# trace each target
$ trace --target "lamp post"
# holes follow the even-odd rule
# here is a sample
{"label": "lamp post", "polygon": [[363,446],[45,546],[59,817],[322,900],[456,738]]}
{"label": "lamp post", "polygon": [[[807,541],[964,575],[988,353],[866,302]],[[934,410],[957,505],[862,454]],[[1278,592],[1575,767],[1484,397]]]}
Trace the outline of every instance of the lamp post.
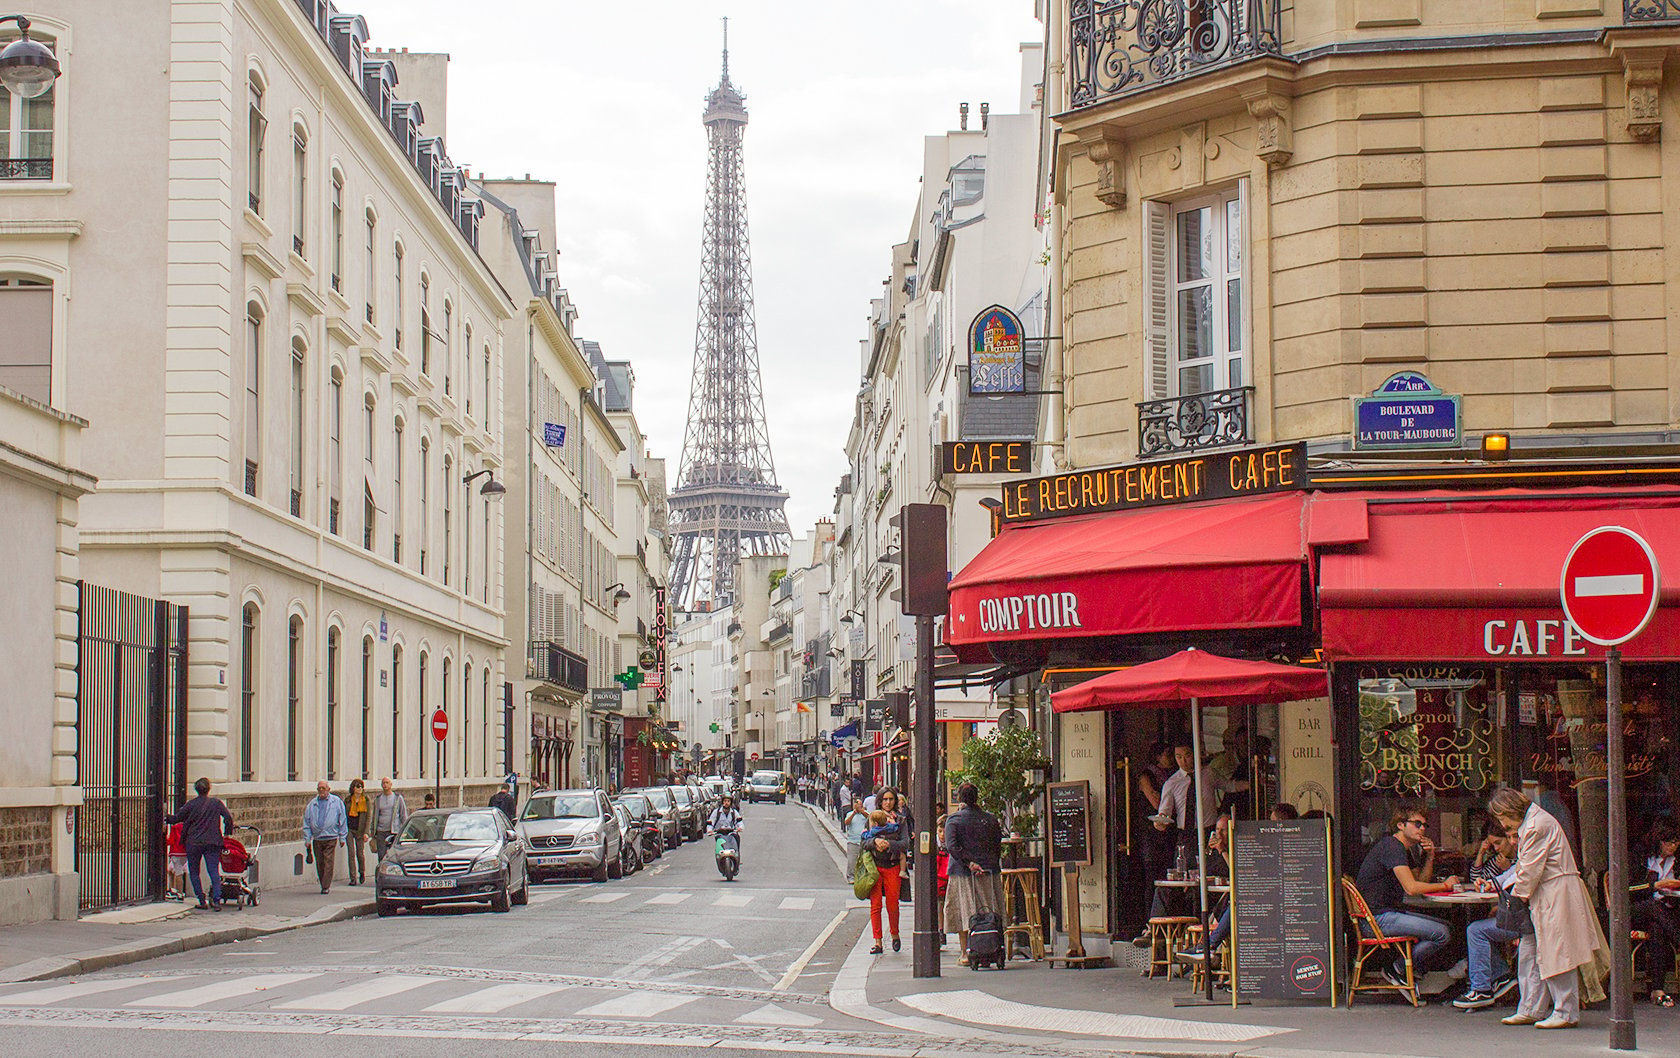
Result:
{"label": "lamp post", "polygon": [[0,81],[8,90],[24,99],[35,99],[48,91],[62,71],[60,63],[50,49],[29,37],[30,20],[21,14],[13,15],[0,15],[0,23],[15,22],[21,36],[0,51]]}

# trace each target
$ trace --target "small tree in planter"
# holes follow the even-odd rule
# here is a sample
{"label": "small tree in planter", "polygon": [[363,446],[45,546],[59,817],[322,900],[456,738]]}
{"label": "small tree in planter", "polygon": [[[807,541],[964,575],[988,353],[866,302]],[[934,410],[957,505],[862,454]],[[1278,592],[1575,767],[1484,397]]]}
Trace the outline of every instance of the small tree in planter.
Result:
{"label": "small tree in planter", "polygon": [[1045,785],[1032,779],[1028,772],[1046,770],[1051,763],[1044,754],[1039,734],[1021,726],[963,742],[964,767],[950,772],[948,777],[953,786],[972,782],[978,790],[980,807],[998,817],[1008,832],[1030,839],[1037,836],[1038,826],[1037,804]]}

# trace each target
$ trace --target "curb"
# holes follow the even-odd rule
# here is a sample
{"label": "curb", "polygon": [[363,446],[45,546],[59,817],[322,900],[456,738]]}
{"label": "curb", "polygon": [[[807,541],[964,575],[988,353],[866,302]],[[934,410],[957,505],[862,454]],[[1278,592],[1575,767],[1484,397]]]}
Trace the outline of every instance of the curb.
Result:
{"label": "curb", "polygon": [[304,917],[261,926],[243,925],[188,930],[145,941],[86,951],[73,955],[35,959],[0,972],[0,983],[17,983],[84,974],[211,946],[258,938],[303,928],[365,916],[375,911],[375,901],[367,901],[321,908]]}

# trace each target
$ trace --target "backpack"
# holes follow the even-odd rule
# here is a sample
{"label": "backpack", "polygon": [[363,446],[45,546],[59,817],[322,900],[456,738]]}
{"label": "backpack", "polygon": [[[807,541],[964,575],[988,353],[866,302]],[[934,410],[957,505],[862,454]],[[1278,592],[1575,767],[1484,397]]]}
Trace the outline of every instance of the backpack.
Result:
{"label": "backpack", "polygon": [[868,899],[877,882],[879,875],[878,867],[872,854],[866,849],[862,849],[858,857],[853,878],[853,893],[858,900]]}

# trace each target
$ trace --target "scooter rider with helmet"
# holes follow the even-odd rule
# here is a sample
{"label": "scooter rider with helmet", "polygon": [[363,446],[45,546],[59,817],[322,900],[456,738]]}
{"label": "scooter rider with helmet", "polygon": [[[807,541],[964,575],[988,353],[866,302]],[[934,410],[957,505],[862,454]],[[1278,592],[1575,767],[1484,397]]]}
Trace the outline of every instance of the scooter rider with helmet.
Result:
{"label": "scooter rider with helmet", "polygon": [[721,798],[719,806],[714,810],[709,819],[708,826],[714,833],[733,833],[736,838],[737,862],[740,862],[740,838],[743,831],[742,815],[735,806],[734,798],[725,792]]}

